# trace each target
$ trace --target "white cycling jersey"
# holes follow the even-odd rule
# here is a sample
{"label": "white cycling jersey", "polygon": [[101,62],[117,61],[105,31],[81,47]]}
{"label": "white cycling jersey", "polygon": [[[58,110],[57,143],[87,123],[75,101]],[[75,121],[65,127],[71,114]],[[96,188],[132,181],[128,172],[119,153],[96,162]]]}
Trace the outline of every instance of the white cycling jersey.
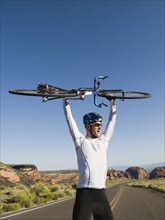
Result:
{"label": "white cycling jersey", "polygon": [[105,128],[105,131],[101,134],[99,138],[95,138],[93,139],[86,136],[86,137],[80,132],[74,119],[72,115],[71,109],[69,104],[64,101],[64,111],[65,115],[69,128],[72,137],[75,145],[77,156],[78,167],[79,171],[79,175],[78,188],[94,188],[98,189],[105,188],[106,177],[107,173],[107,152],[109,141],[112,136],[116,120],[116,108],[115,101],[111,102],[111,106],[110,111],[108,122]]}

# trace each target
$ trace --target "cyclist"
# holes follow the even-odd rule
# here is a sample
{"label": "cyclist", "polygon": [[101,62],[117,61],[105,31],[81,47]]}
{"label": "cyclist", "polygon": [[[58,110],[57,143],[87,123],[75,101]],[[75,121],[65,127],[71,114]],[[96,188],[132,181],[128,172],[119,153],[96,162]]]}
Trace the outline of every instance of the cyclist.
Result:
{"label": "cyclist", "polygon": [[64,99],[64,112],[75,147],[77,155],[77,159],[79,172],[79,178],[76,193],[76,197],[74,206],[73,211],[73,220],[91,220],[92,213],[95,220],[113,220],[113,216],[106,194],[105,190],[105,186],[107,171],[107,155],[108,143],[112,136],[116,120],[116,106],[114,98],[110,100],[110,112],[108,122],[103,133],[101,135],[100,133],[102,125],[102,117],[98,113],[92,112],[88,114],[84,115],[83,120],[86,130],[86,137],[80,132],[74,119],[72,115],[71,108],[69,104],[67,99]]}

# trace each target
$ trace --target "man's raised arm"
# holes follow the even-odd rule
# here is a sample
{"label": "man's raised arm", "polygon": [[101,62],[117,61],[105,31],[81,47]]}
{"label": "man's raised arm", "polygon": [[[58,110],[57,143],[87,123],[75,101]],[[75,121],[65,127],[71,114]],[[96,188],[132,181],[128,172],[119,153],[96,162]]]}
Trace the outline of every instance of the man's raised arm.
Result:
{"label": "man's raised arm", "polygon": [[105,128],[105,131],[103,133],[104,136],[106,141],[109,141],[111,138],[113,134],[114,129],[116,122],[116,104],[114,99],[108,101],[110,101],[110,111],[108,120],[107,124]]}
{"label": "man's raised arm", "polygon": [[75,143],[76,141],[77,145],[79,143],[77,143],[79,139],[83,136],[80,132],[74,119],[71,111],[71,108],[67,99],[63,99],[63,103],[64,113],[69,129],[71,135],[74,142]]}

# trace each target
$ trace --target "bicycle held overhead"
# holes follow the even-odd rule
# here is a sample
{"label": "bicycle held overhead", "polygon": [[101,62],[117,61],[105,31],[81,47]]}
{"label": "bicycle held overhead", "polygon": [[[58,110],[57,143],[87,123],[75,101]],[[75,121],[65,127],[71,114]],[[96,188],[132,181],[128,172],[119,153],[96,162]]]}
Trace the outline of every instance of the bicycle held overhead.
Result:
{"label": "bicycle held overhead", "polygon": [[79,99],[83,100],[87,95],[93,95],[94,97],[94,103],[97,107],[108,106],[102,101],[101,103],[97,103],[97,97],[100,97],[110,99],[118,99],[123,101],[126,99],[142,99],[151,97],[150,93],[143,92],[129,91],[122,89],[112,89],[106,90],[108,89],[102,89],[101,86],[103,81],[109,77],[107,76],[98,76],[94,78],[94,86],[90,88],[82,88],[84,87],[73,89],[65,89],[43,83],[38,84],[36,89],[31,90],[29,89],[19,89],[9,90],[9,93],[20,95],[31,96],[36,96],[41,97],[43,102],[44,102],[61,98],[65,98],[75,100]]}

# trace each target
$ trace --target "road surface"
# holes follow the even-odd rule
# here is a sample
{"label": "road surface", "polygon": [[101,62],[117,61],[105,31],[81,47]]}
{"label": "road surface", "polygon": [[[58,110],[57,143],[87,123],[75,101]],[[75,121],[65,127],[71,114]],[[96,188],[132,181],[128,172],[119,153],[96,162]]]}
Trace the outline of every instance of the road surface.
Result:
{"label": "road surface", "polygon": [[[111,205],[115,220],[165,220],[165,211],[164,213],[165,205],[165,195],[146,189],[129,187],[125,185],[119,185],[107,190],[107,194]],[[51,203],[45,205],[24,210],[20,212],[15,213],[11,213],[7,215],[3,215],[0,219],[13,220],[71,220],[73,206],[74,202],[74,198],[65,200]]]}

